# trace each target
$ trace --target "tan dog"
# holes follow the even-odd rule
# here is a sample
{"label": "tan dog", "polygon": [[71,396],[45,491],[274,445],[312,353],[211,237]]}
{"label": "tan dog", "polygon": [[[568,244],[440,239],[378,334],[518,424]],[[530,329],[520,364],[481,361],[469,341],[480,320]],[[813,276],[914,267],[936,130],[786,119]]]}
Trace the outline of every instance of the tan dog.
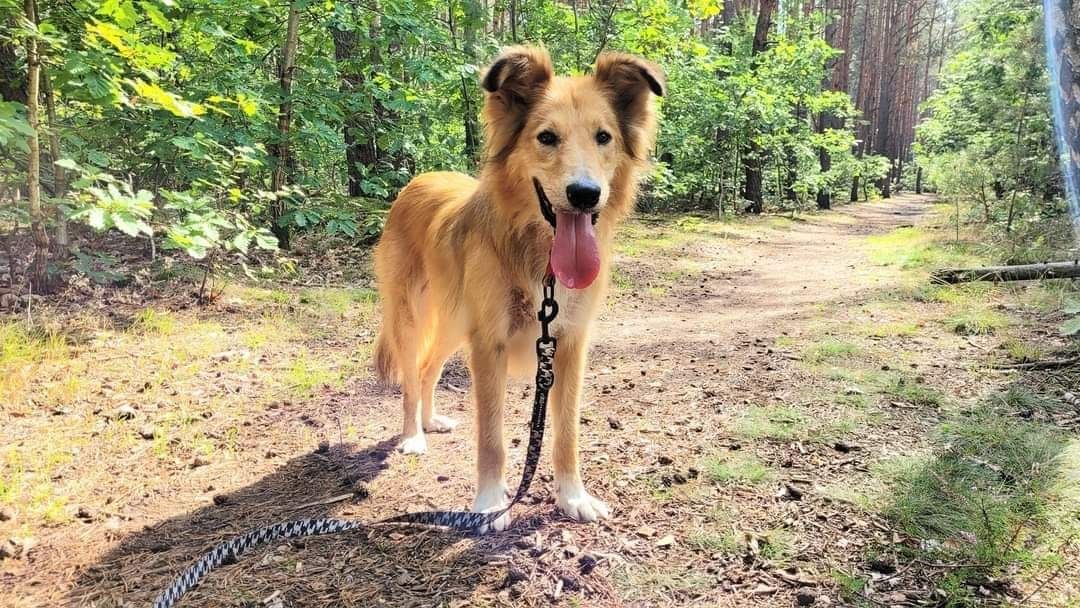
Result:
{"label": "tan dog", "polygon": [[[623,54],[601,54],[591,76],[555,77],[546,50],[518,46],[504,51],[481,78],[485,91],[486,163],[478,179],[456,173],[426,173],[415,178],[399,193],[374,256],[383,309],[383,329],[376,346],[376,369],[383,380],[399,379],[404,397],[403,453],[426,452],[425,432],[448,432],[455,421],[435,413],[433,392],[447,358],[467,343],[476,404],[478,485],[474,511],[496,510],[507,503],[503,413],[507,376],[534,370],[541,282],[550,263],[559,282],[555,294],[561,308],[553,329],[558,341],[551,401],[554,467],[558,506],[569,516],[583,522],[609,517],[607,506],[584,490],[578,460],[579,403],[591,324],[606,293],[615,225],[632,210],[639,177],[654,141],[655,125],[652,96],[663,94],[663,74],[654,64]],[[534,180],[543,188],[557,216],[555,231],[541,213]],[[510,523],[508,514],[495,522],[493,528],[502,530]]]}

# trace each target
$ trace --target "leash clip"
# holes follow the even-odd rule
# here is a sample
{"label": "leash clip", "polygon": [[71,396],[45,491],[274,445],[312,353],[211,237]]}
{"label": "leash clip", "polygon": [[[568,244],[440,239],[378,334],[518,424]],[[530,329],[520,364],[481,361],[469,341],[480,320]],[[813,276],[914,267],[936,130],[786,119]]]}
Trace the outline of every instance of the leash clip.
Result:
{"label": "leash clip", "polygon": [[551,274],[547,274],[543,281],[543,297],[538,314],[538,319],[541,325],[541,335],[538,341],[538,353],[541,343],[553,343],[554,339],[550,333],[550,325],[558,315],[559,307],[554,295],[555,285],[555,277]]}

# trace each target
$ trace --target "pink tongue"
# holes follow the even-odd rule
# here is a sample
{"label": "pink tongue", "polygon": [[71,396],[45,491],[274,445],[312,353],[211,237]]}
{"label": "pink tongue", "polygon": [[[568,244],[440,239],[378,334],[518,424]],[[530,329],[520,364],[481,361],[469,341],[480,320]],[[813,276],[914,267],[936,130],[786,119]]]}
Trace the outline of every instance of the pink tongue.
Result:
{"label": "pink tongue", "polygon": [[551,257],[552,269],[559,281],[570,289],[583,289],[589,286],[598,276],[600,265],[600,256],[594,228],[590,214],[560,212],[557,217],[555,238],[552,246]]}

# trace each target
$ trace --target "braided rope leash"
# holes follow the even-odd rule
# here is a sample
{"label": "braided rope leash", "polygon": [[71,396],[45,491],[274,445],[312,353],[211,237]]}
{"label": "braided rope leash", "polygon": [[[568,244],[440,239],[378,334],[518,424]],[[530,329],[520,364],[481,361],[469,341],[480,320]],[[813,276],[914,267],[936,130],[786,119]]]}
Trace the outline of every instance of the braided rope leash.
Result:
{"label": "braided rope leash", "polygon": [[381,525],[404,524],[436,526],[465,531],[473,530],[489,525],[507,512],[526,495],[538,465],[541,451],[549,392],[554,382],[553,365],[557,342],[555,337],[550,334],[549,326],[558,314],[558,305],[554,297],[555,278],[549,273],[543,281],[543,298],[538,316],[541,326],[541,335],[536,342],[537,364],[533,410],[530,425],[530,434],[521,481],[513,498],[504,508],[493,512],[439,511],[407,513],[369,524],[357,521],[327,518],[288,521],[257,529],[218,545],[181,573],[154,601],[153,608],[171,608],[213,570],[222,565],[235,563],[242,554],[255,547],[282,539],[333,534]]}

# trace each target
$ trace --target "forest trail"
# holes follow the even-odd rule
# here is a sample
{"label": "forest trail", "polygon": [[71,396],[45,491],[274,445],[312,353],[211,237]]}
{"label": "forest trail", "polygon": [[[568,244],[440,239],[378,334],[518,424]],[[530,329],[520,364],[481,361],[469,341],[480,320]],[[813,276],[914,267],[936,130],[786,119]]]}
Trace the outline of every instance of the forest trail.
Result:
{"label": "forest trail", "polygon": [[[799,601],[827,604],[877,592],[881,601],[934,592],[925,582],[887,576],[878,587],[849,588],[849,581],[871,577],[866,556],[894,538],[880,511],[889,498],[876,466],[925,451],[940,409],[923,386],[947,386],[951,395],[972,395],[971,347],[979,343],[918,319],[926,306],[897,302],[903,271],[873,262],[868,240],[918,223],[933,204],[932,197],[907,195],[793,219],[777,216],[737,222],[642,217],[621,235],[611,301],[599,324],[586,382],[581,442],[587,487],[614,507],[614,521],[579,526],[554,512],[548,459],[509,532],[473,538],[425,530],[375,531],[275,544],[214,573],[183,604],[195,606],[312,606],[429,605],[790,606]],[[330,515],[372,521],[403,510],[464,507],[472,500],[473,443],[467,377],[459,360],[451,362],[438,393],[441,410],[463,422],[452,435],[429,435],[429,454],[420,458],[394,452],[400,413],[397,393],[378,388],[358,362],[376,329],[370,299],[353,295],[342,305],[331,292],[300,294],[299,300],[249,291],[194,320],[161,331],[171,346],[209,326],[211,346],[194,358],[193,388],[153,370],[119,381],[130,363],[102,364],[89,373],[114,374],[90,411],[113,410],[127,381],[139,394],[135,422],[78,428],[78,411],[57,428],[55,413],[15,418],[14,445],[35,441],[88,446],[54,478],[84,480],[67,486],[67,507],[94,505],[37,530],[34,558],[7,563],[0,575],[0,605],[141,606],[212,543],[279,520]],[[509,482],[517,484],[532,388],[518,381],[508,396]],[[248,392],[271,382],[259,369],[288,377],[293,396],[259,401]],[[134,431],[143,416],[162,427],[182,416],[169,441],[140,442]],[[342,383],[317,380],[294,392],[317,367],[296,367],[321,358],[341,364]],[[79,355],[110,362],[109,349],[133,349],[120,333]],[[139,330],[143,360],[153,361],[153,333]],[[314,335],[296,338],[290,324],[307,322]],[[165,388],[163,405],[148,405]]]}

